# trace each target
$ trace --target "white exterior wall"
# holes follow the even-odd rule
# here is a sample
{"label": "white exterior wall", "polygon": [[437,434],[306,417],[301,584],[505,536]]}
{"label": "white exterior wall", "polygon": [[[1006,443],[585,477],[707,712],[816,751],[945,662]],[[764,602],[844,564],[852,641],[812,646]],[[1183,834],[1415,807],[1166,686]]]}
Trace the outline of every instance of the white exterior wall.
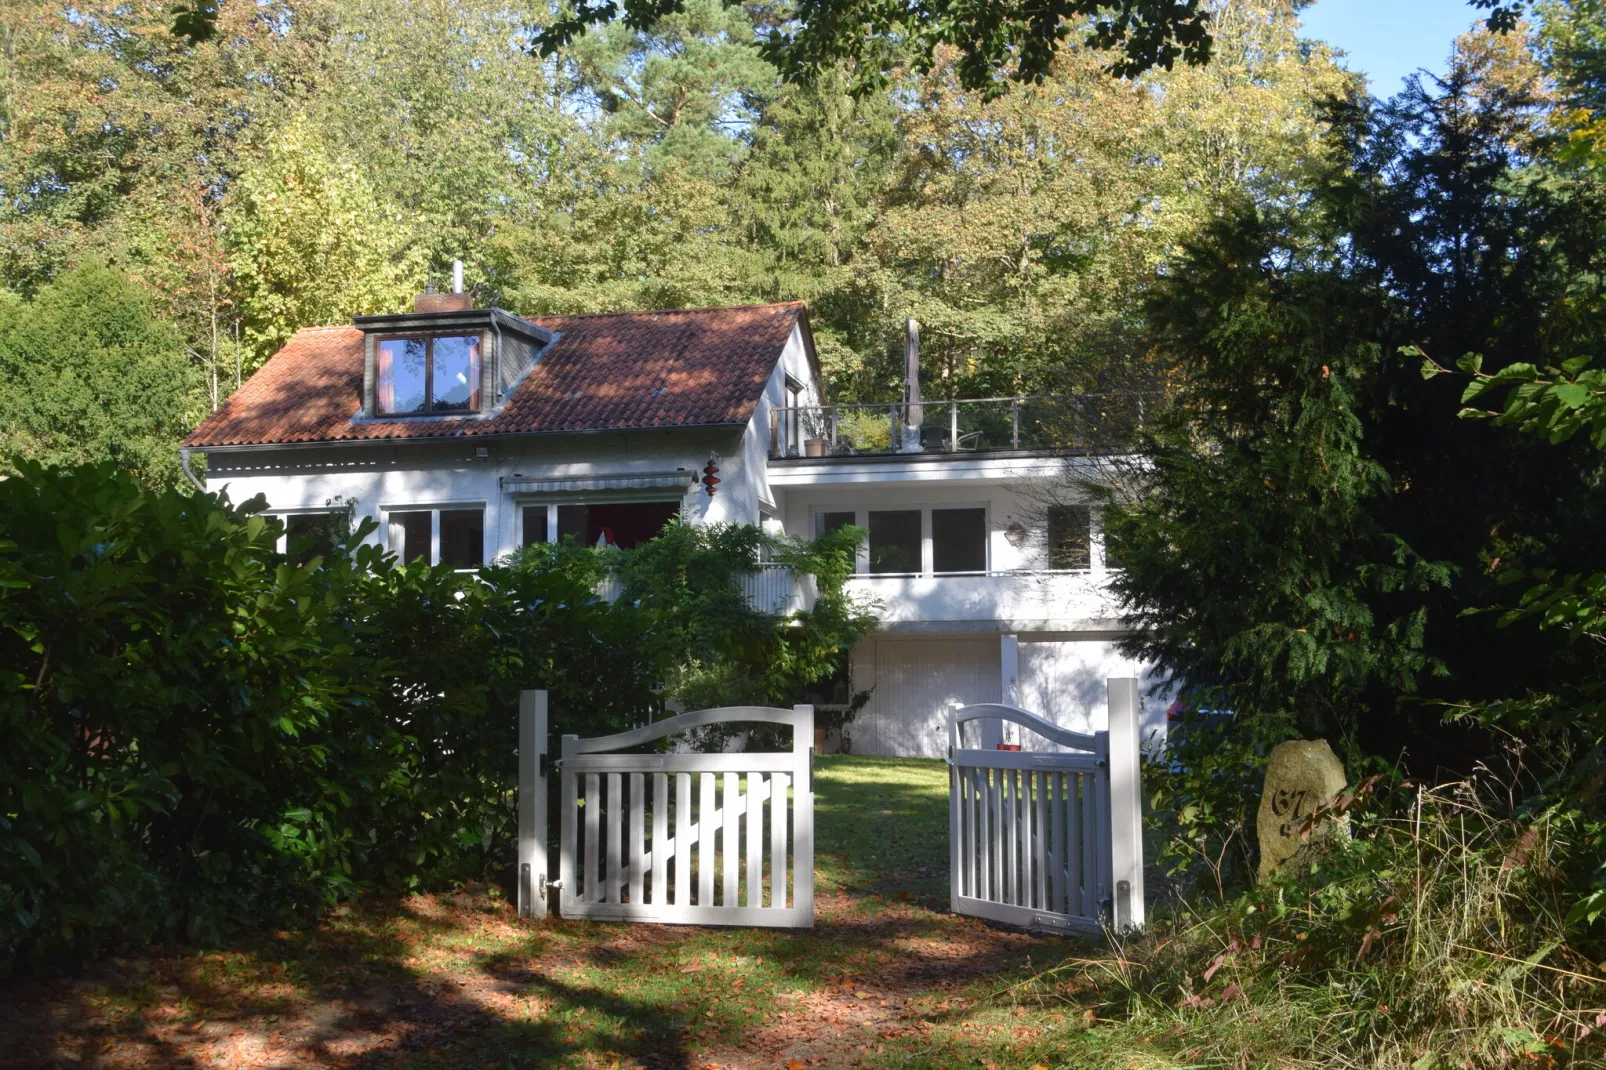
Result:
{"label": "white exterior wall", "polygon": [[[381,525],[370,541],[385,547],[387,513],[427,508],[485,507],[485,560],[489,562],[521,545],[521,505],[538,501],[558,502],[664,500],[680,497],[688,519],[756,523],[758,518],[752,468],[741,464],[740,433],[734,431],[628,432],[577,436],[536,436],[442,443],[390,443],[213,453],[208,459],[206,486],[240,502],[261,493],[273,514],[325,511],[334,498],[353,503],[358,518],[371,517]],[[513,494],[502,488],[502,478],[563,479],[667,472],[683,468],[698,480],[711,453],[737,458],[734,465],[722,459],[718,492],[711,498],[697,482],[680,491],[665,488],[544,495]],[[489,451],[486,459],[476,458],[478,447]]]}

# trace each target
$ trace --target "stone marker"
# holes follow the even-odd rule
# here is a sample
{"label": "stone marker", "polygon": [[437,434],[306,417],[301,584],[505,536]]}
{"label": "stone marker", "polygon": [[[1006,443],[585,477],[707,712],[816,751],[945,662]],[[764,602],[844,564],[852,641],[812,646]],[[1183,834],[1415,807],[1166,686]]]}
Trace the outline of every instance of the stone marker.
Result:
{"label": "stone marker", "polygon": [[[1347,783],[1344,767],[1325,740],[1283,742],[1275,747],[1269,756],[1257,819],[1260,854],[1259,879],[1264,880],[1276,869],[1310,844],[1299,835],[1300,825],[1317,807],[1335,797]],[[1312,832],[1311,841],[1320,838],[1324,829],[1318,828]]]}

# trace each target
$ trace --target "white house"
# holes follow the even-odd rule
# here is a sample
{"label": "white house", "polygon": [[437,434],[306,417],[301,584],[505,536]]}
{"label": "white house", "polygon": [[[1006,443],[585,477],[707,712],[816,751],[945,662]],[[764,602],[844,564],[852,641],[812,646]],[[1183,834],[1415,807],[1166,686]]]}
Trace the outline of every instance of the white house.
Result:
{"label": "white house", "polygon": [[[1038,399],[922,403],[914,380],[903,403],[872,406],[828,406],[803,304],[523,318],[495,309],[475,309],[461,293],[421,296],[412,314],[357,317],[352,325],[301,330],[185,441],[184,460],[204,454],[206,489],[227,489],[236,502],[260,493],[292,531],[313,523],[337,501],[379,521],[377,541],[402,556],[474,567],[528,542],[573,537],[628,546],[657,532],[677,512],[693,522],[741,522],[806,537],[851,522],[869,531],[853,586],[879,600],[880,627],[852,653],[853,687],[873,692],[850,732],[854,753],[935,756],[945,751],[945,712],[951,704],[1010,700],[1080,732],[1103,727],[1105,679],[1145,673],[1114,649],[1122,627],[1109,602],[1097,510],[1062,499],[1077,470],[1095,471],[1089,455],[1033,446]],[[777,610],[808,600],[790,576],[771,570],[753,578],[752,596]],[[1149,710],[1146,728],[1163,729],[1163,711]]]}

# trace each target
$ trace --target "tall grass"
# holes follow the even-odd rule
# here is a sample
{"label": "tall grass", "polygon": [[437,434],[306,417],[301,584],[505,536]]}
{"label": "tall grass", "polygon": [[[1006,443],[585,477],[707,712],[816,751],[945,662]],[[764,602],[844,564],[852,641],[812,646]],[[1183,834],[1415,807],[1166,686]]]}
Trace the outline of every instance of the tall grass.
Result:
{"label": "tall grass", "polygon": [[1171,905],[1145,935],[1120,947],[1114,956],[1070,963],[1039,977],[1025,994],[1040,1000],[1072,1000],[1110,1025],[1091,1031],[1063,1065],[1412,1068],[1606,1065],[1606,969],[1599,940],[1566,923],[1568,852],[1575,846],[1573,817],[1555,810],[1530,819],[1506,816],[1490,783],[1465,781],[1428,789],[1403,786],[1360,803],[1351,814],[1353,836],[1327,844],[1293,871],[1228,901],[1204,906]]}

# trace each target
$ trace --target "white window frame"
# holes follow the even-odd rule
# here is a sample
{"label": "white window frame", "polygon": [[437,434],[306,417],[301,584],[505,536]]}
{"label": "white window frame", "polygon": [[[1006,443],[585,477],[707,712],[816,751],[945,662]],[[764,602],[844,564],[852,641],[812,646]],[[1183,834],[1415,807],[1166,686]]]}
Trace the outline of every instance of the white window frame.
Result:
{"label": "white window frame", "polygon": [[[919,511],[921,534],[921,568],[919,572],[871,574],[869,570],[869,537],[859,546],[854,575],[873,579],[986,577],[993,574],[994,550],[993,546],[994,530],[991,501],[957,501],[952,502],[928,502],[878,506],[819,505],[811,507],[810,512],[815,538],[823,532],[824,515],[831,513],[851,513],[855,516],[854,525],[869,531],[868,514],[874,511]],[[961,510],[980,509],[984,511],[984,534],[985,568],[980,572],[936,573],[934,567],[934,549],[932,531],[932,514],[934,510]]]}
{"label": "white window frame", "polygon": [[[341,510],[326,505],[322,507],[301,507],[271,508],[264,511],[266,515],[277,519],[288,528],[288,520],[291,516],[312,515],[328,515]],[[278,537],[276,544],[276,552],[288,555],[288,529]],[[354,520],[360,524],[362,519],[354,516]]]}
{"label": "white window frame", "polygon": [[[431,533],[428,563],[432,566],[441,563],[441,511],[449,511],[479,509],[482,514],[482,568],[494,561],[496,557],[492,543],[494,532],[489,503],[483,500],[422,502],[385,504],[379,505],[382,544],[385,550],[400,557],[400,550],[393,542],[391,515],[397,513],[429,512],[431,516]],[[479,568],[459,568],[456,572],[476,572]]]}
{"label": "white window frame", "polygon": [[663,502],[674,503],[683,520],[688,518],[687,495],[672,488],[665,488],[665,494],[648,496],[640,489],[633,491],[608,490],[577,494],[571,493],[559,496],[537,495],[514,495],[513,500],[515,515],[514,546],[524,547],[524,509],[545,506],[547,518],[547,543],[558,543],[558,511],[560,507],[605,504],[647,504]]}

